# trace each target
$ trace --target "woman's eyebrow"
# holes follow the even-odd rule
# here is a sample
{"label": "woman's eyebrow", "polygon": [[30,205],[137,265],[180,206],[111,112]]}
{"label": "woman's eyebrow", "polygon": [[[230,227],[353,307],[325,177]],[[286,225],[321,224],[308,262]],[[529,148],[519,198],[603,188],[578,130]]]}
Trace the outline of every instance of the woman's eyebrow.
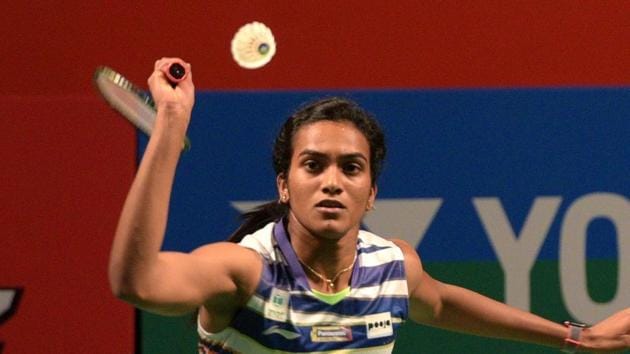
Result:
{"label": "woman's eyebrow", "polygon": [[309,149],[305,149],[298,154],[298,156],[309,156],[320,157],[324,157],[327,155],[323,153],[315,150]]}
{"label": "woman's eyebrow", "polygon": [[363,154],[358,152],[356,153],[345,154],[341,156],[344,159],[348,160],[357,159],[361,159],[367,161],[368,161],[367,157]]}
{"label": "woman's eyebrow", "polygon": [[[322,152],[310,149],[305,149],[298,154],[298,156],[310,156],[314,157],[327,158],[326,154]],[[367,157],[363,154],[359,152],[355,152],[357,153],[350,153],[341,155],[340,158],[346,160],[357,159],[361,159],[367,161],[368,161]]]}

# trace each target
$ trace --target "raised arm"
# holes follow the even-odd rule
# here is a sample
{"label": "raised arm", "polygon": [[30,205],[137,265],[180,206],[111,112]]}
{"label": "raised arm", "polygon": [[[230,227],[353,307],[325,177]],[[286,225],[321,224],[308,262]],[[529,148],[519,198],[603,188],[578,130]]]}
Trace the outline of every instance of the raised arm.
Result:
{"label": "raised arm", "polygon": [[[423,271],[421,262],[415,250],[404,241],[396,241],[405,254],[405,264],[410,292],[410,318],[417,322],[441,328],[475,335],[521,341],[562,348],[568,335],[568,329],[562,324],[553,322],[528,312],[523,311],[464,288],[440,282]],[[583,331],[579,340],[580,351],[603,352],[613,352],[630,348],[630,307],[614,315],[598,324]]]}
{"label": "raised arm", "polygon": [[154,129],[121,213],[110,256],[109,277],[112,290],[116,296],[140,308],[163,314],[179,314],[191,311],[206,303],[212,303],[218,296],[233,299],[232,305],[237,307],[240,298],[253,290],[261,270],[261,260],[255,253],[231,243],[221,243],[204,246],[189,254],[173,252],[160,252],[166,228],[170,197],[176,168],[182,149],[194,102],[194,88],[190,65],[186,63],[189,73],[184,80],[172,88],[160,68],[174,60],[163,58],[156,62],[148,83],[157,108],[157,115]]}

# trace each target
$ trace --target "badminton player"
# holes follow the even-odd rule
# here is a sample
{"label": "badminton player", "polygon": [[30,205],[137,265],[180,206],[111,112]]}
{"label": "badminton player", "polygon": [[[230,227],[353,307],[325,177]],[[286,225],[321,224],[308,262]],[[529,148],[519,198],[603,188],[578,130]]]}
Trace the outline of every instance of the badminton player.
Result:
{"label": "badminton player", "polygon": [[273,153],[278,199],[247,214],[244,223],[231,237],[231,241],[204,245],[189,253],[161,252],[174,176],[194,102],[194,89],[190,64],[185,64],[189,74],[174,88],[160,69],[174,59],[164,58],[157,61],[148,83],[158,111],[154,129],[123,208],[113,244],[109,269],[111,287],[115,295],[141,309],[164,315],[179,315],[198,311],[199,353],[302,353],[306,352],[391,353],[399,327],[407,320],[459,332],[540,344],[568,351],[611,352],[630,348],[630,307],[590,327],[572,323],[560,324],[509,306],[466,289],[441,282],[427,274],[415,249],[403,241],[386,239],[360,229],[362,217],[372,209],[377,193],[377,180],[385,154],[384,137],[376,121],[354,102],[340,98],[323,99],[300,108],[283,126],[276,140]]}

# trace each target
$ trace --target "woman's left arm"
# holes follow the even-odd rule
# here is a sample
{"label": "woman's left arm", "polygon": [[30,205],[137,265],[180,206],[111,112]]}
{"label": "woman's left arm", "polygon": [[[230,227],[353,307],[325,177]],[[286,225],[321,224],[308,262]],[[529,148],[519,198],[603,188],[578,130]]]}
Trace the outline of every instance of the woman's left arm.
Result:
{"label": "woman's left arm", "polygon": [[[560,348],[564,347],[569,333],[568,327],[522,310],[507,305],[470,290],[438,281],[423,271],[421,262],[415,250],[405,242],[395,241],[403,250],[405,257],[405,265],[408,279],[410,298],[410,318],[417,322],[445,329],[476,335],[535,343]],[[615,352],[630,348],[630,307],[616,313],[592,327],[585,328],[578,339],[579,351],[600,352]]]}

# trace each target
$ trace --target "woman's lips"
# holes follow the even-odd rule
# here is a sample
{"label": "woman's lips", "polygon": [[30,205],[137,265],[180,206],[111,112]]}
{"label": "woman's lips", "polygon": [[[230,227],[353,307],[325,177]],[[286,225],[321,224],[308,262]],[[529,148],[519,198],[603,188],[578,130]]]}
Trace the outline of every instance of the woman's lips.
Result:
{"label": "woman's lips", "polygon": [[331,209],[342,209],[346,207],[340,202],[336,200],[328,199],[326,199],[321,201],[316,204],[316,207],[320,208]]}
{"label": "woman's lips", "polygon": [[324,213],[332,214],[340,212],[343,209],[345,209],[345,206],[340,202],[336,200],[328,199],[320,201],[316,205],[316,209]]}

